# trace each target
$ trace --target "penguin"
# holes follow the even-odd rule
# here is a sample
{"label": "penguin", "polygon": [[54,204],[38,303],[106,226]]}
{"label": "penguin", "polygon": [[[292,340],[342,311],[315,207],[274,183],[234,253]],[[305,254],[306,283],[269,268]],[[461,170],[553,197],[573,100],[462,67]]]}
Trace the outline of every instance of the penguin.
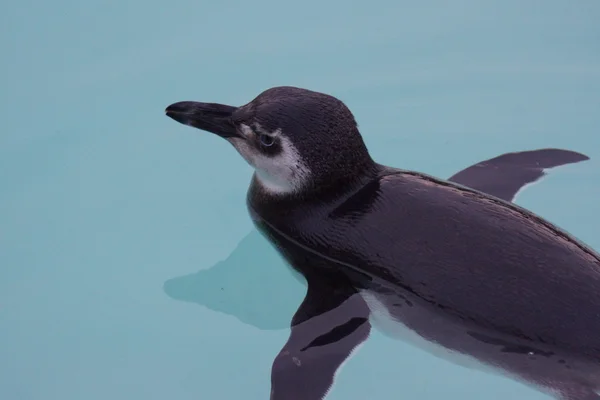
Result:
{"label": "penguin", "polygon": [[463,365],[489,369],[531,385],[555,397],[566,400],[597,400],[600,384],[600,255],[564,230],[520,206],[477,189],[422,173],[381,165],[371,158],[353,114],[342,101],[330,95],[297,87],[286,86],[269,88],[241,107],[188,101],[168,105],[165,114],[178,122],[219,135],[228,141],[254,169],[245,204],[256,227],[307,282],[306,296],[291,319],[289,338],[271,365],[271,400],[296,399],[313,400],[326,398],[343,363],[368,339],[373,325],[385,333],[406,340],[431,353]]}
{"label": "penguin", "polygon": [[[164,284],[164,291],[171,299],[198,304],[217,312],[233,316],[241,322],[262,330],[280,330],[288,328],[290,315],[296,310],[299,300],[304,296],[305,288],[303,279],[289,273],[289,269],[279,255],[270,248],[269,244],[256,229],[252,229],[226,258],[211,266],[204,266],[197,272],[168,279]],[[543,148],[503,154],[474,164],[452,175],[449,180],[471,187],[508,201],[516,201],[517,195],[530,185],[539,182],[550,169],[587,160],[590,158],[580,153],[562,149],[547,149]],[[273,304],[272,298],[277,298],[277,305]]]}

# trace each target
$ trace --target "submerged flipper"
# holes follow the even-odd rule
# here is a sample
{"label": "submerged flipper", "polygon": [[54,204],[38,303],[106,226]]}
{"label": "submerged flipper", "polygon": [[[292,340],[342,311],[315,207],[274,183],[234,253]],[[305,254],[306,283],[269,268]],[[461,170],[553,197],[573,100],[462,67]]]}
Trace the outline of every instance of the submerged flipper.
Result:
{"label": "submerged flipper", "polygon": [[536,150],[502,154],[494,158],[477,163],[453,175],[449,180],[460,184],[492,195],[510,202],[514,201],[515,195],[527,185],[536,182],[546,174],[544,170],[582,161],[589,160],[589,157],[577,152],[559,149],[541,149]]}
{"label": "submerged flipper", "polygon": [[351,355],[356,348],[368,338],[371,327],[369,321],[369,309],[362,298],[341,273],[329,272],[312,276],[306,276],[308,287],[305,298],[292,320],[290,337],[275,359],[272,367],[271,378],[271,400],[323,400],[332,387],[336,373],[341,366]]}

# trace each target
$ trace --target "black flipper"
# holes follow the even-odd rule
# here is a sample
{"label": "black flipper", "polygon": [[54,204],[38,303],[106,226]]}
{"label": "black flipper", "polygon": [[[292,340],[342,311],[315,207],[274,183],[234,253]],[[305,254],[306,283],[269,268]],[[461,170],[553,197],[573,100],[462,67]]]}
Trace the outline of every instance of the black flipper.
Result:
{"label": "black flipper", "polygon": [[292,319],[291,333],[285,345],[274,360],[271,375],[271,400],[323,400],[332,387],[337,370],[350,356],[355,349],[368,338],[370,333],[369,310],[363,299],[341,274],[333,272],[306,277],[308,286],[306,297]]}
{"label": "black flipper", "polygon": [[576,152],[558,149],[541,149],[529,151],[507,153],[494,158],[477,163],[453,175],[449,180],[495,196],[504,200],[512,202],[518,191],[527,185],[537,181],[545,175],[544,169],[548,169],[568,164],[589,160],[587,156]]}

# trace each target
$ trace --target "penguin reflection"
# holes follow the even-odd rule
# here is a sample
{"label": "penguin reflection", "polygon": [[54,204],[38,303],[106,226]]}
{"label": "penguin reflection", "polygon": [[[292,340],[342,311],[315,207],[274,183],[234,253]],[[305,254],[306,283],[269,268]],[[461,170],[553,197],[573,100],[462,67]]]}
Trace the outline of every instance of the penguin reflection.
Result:
{"label": "penguin reflection", "polygon": [[[254,228],[238,245],[230,255],[210,268],[201,270],[196,273],[170,279],[164,283],[164,290],[169,297],[182,301],[196,303],[222,313],[233,316],[242,322],[263,330],[289,329],[289,321],[304,297],[306,290],[305,280],[292,269],[287,266],[281,257]],[[526,186],[542,179],[545,174],[544,170],[587,160],[586,156],[571,151],[555,149],[540,149],[536,150],[504,154],[475,164],[453,175],[449,180],[493,195],[508,201],[514,201],[515,196]]]}

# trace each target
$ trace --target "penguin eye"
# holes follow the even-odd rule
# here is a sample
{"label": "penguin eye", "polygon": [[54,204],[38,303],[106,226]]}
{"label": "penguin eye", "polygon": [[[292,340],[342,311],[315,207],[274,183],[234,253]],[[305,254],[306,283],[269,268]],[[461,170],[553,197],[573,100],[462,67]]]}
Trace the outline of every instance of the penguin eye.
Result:
{"label": "penguin eye", "polygon": [[262,146],[269,147],[273,145],[275,140],[274,139],[272,136],[267,135],[263,134],[259,134],[259,139]]}

